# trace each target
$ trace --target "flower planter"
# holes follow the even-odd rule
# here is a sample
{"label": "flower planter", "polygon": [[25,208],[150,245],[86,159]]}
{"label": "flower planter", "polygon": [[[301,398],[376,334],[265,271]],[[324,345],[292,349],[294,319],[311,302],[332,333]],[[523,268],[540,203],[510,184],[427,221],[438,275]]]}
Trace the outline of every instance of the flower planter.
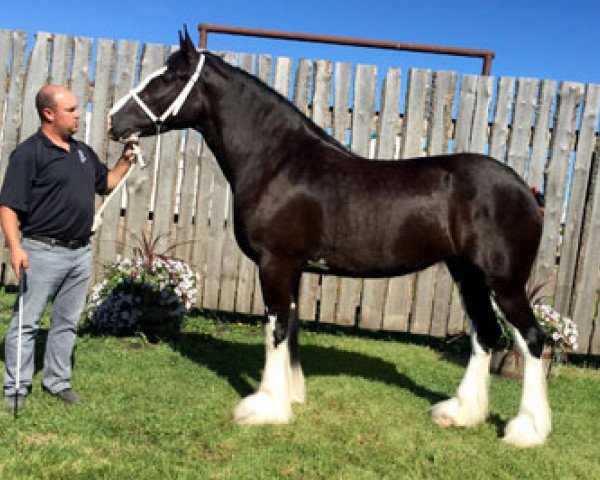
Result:
{"label": "flower planter", "polygon": [[145,305],[142,310],[142,314],[139,323],[140,331],[144,333],[149,339],[157,339],[162,335],[175,333],[179,331],[183,316],[179,313],[182,309],[175,309],[169,305]]}
{"label": "flower planter", "polygon": [[92,332],[119,335],[145,334],[150,341],[156,341],[162,337],[179,332],[184,314],[195,304],[198,278],[189,265],[183,261],[155,252],[157,239],[152,240],[142,234],[141,246],[134,248],[135,258],[107,264],[106,268],[107,272],[106,277],[92,288],[86,313],[88,327]]}
{"label": "flower planter", "polygon": [[[523,378],[524,359],[519,351],[512,349],[493,351],[490,366],[490,372],[508,378]],[[556,366],[553,362],[553,352],[551,348],[545,347],[542,354],[542,359],[543,369],[548,380],[556,376]]]}

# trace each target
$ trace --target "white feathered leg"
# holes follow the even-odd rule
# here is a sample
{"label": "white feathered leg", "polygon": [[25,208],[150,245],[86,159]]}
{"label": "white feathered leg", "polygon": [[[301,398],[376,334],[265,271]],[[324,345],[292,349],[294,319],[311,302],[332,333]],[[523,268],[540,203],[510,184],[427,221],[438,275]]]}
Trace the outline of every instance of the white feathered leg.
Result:
{"label": "white feathered leg", "polygon": [[518,347],[524,359],[524,372],[522,396],[518,415],[507,424],[503,440],[507,443],[520,447],[528,447],[543,444],[551,430],[551,412],[547,397],[547,389],[545,376],[541,358],[539,359],[531,355],[525,341],[515,328],[514,332]]}
{"label": "white feathered leg", "polygon": [[241,424],[288,423],[292,417],[290,387],[290,380],[291,366],[287,339],[274,347],[274,332],[276,319],[275,315],[269,315],[265,328],[265,341],[266,359],[261,383],[257,392],[243,399],[235,409],[233,415],[234,421]]}
{"label": "white feathered leg", "polygon": [[465,374],[457,391],[456,396],[433,406],[432,411],[432,418],[435,423],[445,428],[452,427],[469,427],[483,422],[487,418],[488,408],[489,369],[491,353],[487,353],[478,342],[476,334],[472,332],[471,336],[472,352]]}

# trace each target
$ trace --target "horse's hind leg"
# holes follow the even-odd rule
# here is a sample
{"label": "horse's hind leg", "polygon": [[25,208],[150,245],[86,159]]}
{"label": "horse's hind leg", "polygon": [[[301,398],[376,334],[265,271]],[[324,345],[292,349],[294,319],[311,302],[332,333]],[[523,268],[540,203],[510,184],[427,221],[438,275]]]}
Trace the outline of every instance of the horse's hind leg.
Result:
{"label": "horse's hind leg", "polygon": [[472,350],[469,362],[464,376],[454,397],[435,405],[432,409],[432,415],[434,422],[443,427],[463,426],[467,427],[482,423],[487,418],[488,410],[489,369],[491,354],[491,349],[497,341],[501,332],[491,304],[489,290],[485,283],[484,277],[480,270],[470,265],[448,263],[448,267],[459,287],[465,309],[469,317],[471,328],[471,340]]}
{"label": "horse's hind leg", "polygon": [[299,277],[298,284],[294,290],[293,302],[290,311],[290,317],[288,326],[289,360],[289,384],[290,398],[293,403],[303,404],[305,400],[305,380],[299,358],[298,334],[299,324],[298,309]]}
{"label": "horse's hind leg", "polygon": [[523,288],[519,290],[496,288],[496,300],[509,322],[515,327],[514,332],[518,347],[524,359],[524,369],[523,388],[519,411],[518,415],[507,424],[503,441],[517,446],[525,447],[543,444],[551,430],[551,414],[547,396],[546,380],[541,357],[544,341],[544,333],[535,317]]}
{"label": "horse's hind leg", "polygon": [[290,304],[293,300],[297,275],[289,264],[271,256],[266,256],[261,262],[259,268],[262,289],[267,309],[267,321],[265,325],[265,363],[261,383],[257,392],[243,399],[234,411],[234,420],[240,424],[288,423],[292,416],[291,405],[293,401],[304,401],[304,381],[297,354],[297,329],[295,311],[290,313]]}

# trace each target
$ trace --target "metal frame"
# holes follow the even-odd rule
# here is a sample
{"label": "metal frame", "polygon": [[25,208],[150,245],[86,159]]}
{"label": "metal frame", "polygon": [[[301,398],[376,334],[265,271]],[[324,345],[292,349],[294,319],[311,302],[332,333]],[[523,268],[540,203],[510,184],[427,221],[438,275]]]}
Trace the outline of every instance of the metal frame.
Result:
{"label": "metal frame", "polygon": [[393,50],[468,57],[482,58],[482,75],[490,75],[492,62],[495,56],[495,52],[490,50],[408,43],[380,40],[364,39],[349,37],[312,34],[229,26],[200,23],[198,27],[199,33],[199,48],[207,49],[208,33],[217,33],[233,35],[311,42]]}

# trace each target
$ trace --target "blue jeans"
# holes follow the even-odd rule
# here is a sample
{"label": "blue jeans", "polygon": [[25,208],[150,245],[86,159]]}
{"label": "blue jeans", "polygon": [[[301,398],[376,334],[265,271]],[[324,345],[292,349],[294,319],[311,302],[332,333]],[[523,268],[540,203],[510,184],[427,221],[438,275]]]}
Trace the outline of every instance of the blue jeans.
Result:
{"label": "blue jeans", "polygon": [[[29,267],[25,274],[25,285],[23,297],[23,320],[21,344],[22,352],[21,357],[19,393],[25,395],[30,391],[34,370],[34,355],[35,339],[39,330],[41,316],[48,302],[52,301],[51,324],[46,343],[42,384],[50,393],[57,393],[70,387],[71,375],[71,359],[76,336],[76,328],[85,303],[92,266],[92,254],[90,245],[73,250],[58,246],[51,246],[25,237],[21,243],[29,258]],[[14,395],[16,391],[16,374],[18,331],[18,298],[13,310],[12,321],[5,340],[5,354],[4,395]]]}

